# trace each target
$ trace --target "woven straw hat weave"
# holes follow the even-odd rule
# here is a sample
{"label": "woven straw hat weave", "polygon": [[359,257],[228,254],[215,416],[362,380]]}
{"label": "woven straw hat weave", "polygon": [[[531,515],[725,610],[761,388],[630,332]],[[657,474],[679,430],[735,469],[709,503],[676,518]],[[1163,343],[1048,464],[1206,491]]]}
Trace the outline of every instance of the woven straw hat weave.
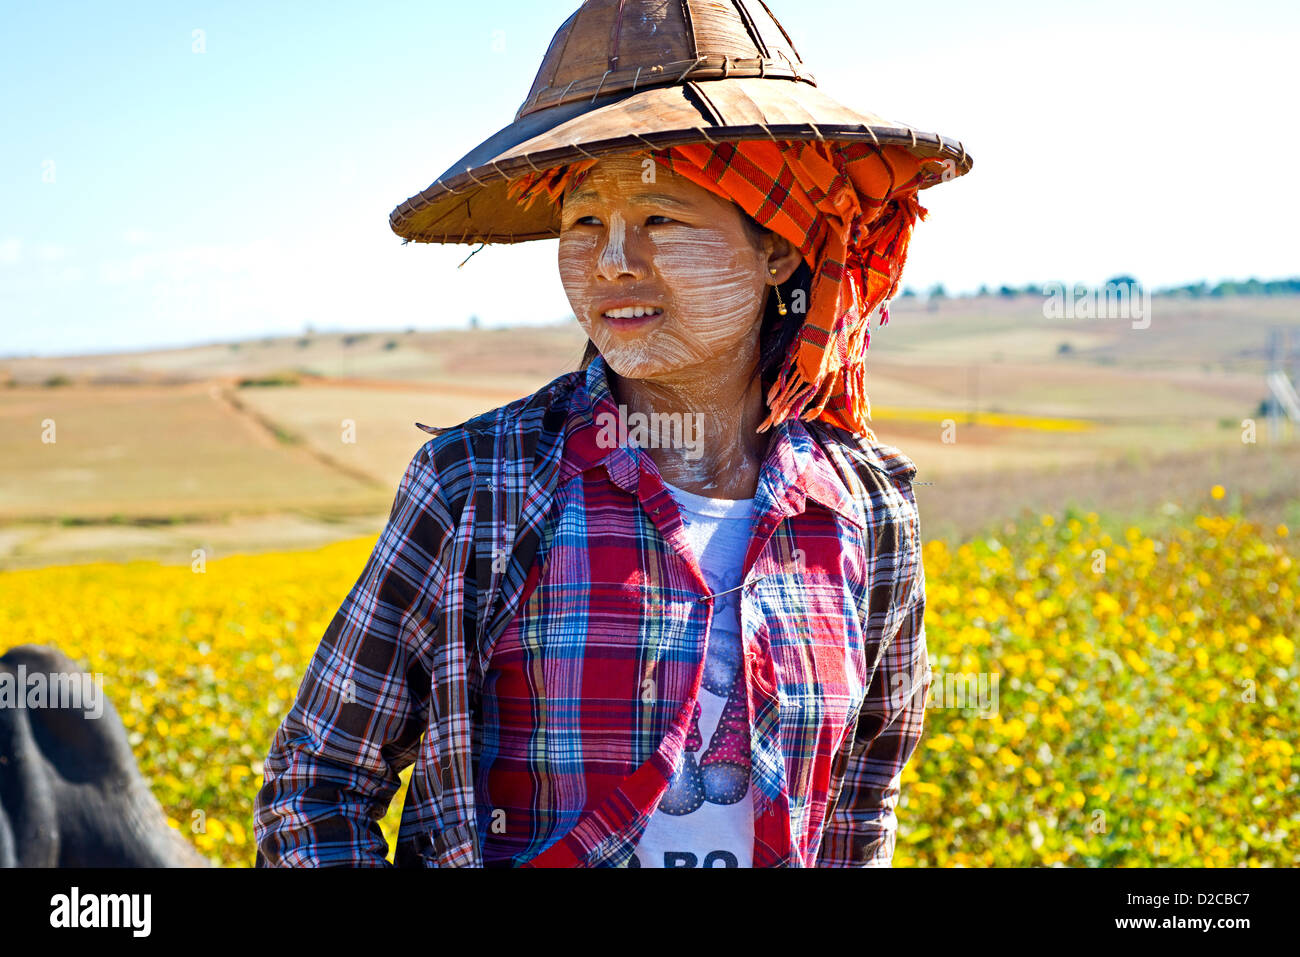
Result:
{"label": "woven straw hat weave", "polygon": [[520,176],[580,160],[645,149],[743,140],[864,142],[903,147],[919,157],[946,160],[945,180],[969,172],[973,160],[959,141],[846,107],[820,90],[789,36],[762,0],[587,0],[557,31],[516,120],[474,148],[424,190],[401,203],[390,214],[391,229],[406,241],[441,243],[514,243],[560,236],[559,209],[547,202],[524,208],[506,193],[509,183]]}

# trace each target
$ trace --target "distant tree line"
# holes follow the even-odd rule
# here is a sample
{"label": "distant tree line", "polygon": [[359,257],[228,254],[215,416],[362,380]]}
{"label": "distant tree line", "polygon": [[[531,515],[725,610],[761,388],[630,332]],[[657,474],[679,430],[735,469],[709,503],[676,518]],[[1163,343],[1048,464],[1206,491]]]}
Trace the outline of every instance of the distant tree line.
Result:
{"label": "distant tree line", "polygon": [[[1179,296],[1194,298],[1215,298],[1244,295],[1300,295],[1300,276],[1288,279],[1264,280],[1253,278],[1243,281],[1228,280],[1212,285],[1204,281],[1186,285],[1162,287],[1153,290],[1153,294]],[[1002,285],[994,289],[987,285],[981,285],[974,296],[1012,298],[1019,296],[1045,297],[1054,288],[1072,288],[1078,294],[1088,290],[1087,284],[1077,283],[1072,285],[1058,282],[1041,284],[1030,283],[1021,287]],[[1123,275],[1110,278],[1097,289],[1104,291],[1120,287],[1141,290],[1143,285],[1131,276]],[[925,295],[932,299],[945,298],[949,295],[941,283],[931,287]],[[901,298],[913,298],[919,295],[912,287],[904,287]]]}
{"label": "distant tree line", "polygon": [[1157,292],[1168,295],[1182,295],[1194,298],[1209,297],[1214,298],[1239,295],[1289,295],[1300,294],[1300,277],[1263,281],[1253,277],[1244,281],[1223,281],[1212,286],[1203,281],[1198,283],[1159,289]]}

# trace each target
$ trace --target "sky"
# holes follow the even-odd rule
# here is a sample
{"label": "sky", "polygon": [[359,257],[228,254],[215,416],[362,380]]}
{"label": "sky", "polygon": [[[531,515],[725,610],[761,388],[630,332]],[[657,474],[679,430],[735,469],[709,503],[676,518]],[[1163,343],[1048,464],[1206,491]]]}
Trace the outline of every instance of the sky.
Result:
{"label": "sky", "polygon": [[[472,314],[486,327],[562,321],[572,314],[557,272],[557,240],[487,246],[459,269],[473,245],[404,244],[389,230],[388,213],[516,115],[556,30],[578,5],[577,0],[478,0],[474,2],[18,3],[0,0],[0,355],[46,355],[137,349],[336,329],[464,328]],[[848,105],[962,140],[976,161],[971,174],[922,193],[930,217],[916,228],[903,283],[920,291],[942,282],[950,293],[1058,280],[1094,284],[1125,273],[1150,286],[1298,274],[1300,124],[1295,124],[1295,50],[1300,43],[1300,3],[1112,0],[886,4],[863,0],[768,0],[822,89]]]}

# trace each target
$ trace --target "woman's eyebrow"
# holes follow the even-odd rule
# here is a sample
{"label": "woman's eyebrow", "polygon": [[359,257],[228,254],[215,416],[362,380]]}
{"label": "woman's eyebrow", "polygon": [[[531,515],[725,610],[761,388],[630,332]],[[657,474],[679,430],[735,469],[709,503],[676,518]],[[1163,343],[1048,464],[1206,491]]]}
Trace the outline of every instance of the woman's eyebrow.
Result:
{"label": "woman's eyebrow", "polygon": [[631,197],[634,203],[645,205],[656,203],[666,205],[670,205],[685,209],[692,208],[691,204],[678,198],[666,194],[658,193],[646,193]]}
{"label": "woman's eyebrow", "polygon": [[[648,205],[652,204],[669,205],[682,209],[692,209],[692,205],[678,198],[666,194],[650,192],[631,196],[631,202],[638,205]],[[583,189],[568,196],[566,202],[575,203],[599,199],[598,195],[593,189]]]}

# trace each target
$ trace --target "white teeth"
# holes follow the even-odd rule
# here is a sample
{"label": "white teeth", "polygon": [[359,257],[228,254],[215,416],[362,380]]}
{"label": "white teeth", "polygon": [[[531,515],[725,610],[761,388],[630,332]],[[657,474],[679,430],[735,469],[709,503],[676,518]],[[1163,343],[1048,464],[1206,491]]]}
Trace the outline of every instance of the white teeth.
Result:
{"label": "white teeth", "polygon": [[627,307],[606,312],[604,315],[610,318],[633,318],[659,314],[663,311],[656,307],[634,306],[636,307]]}

